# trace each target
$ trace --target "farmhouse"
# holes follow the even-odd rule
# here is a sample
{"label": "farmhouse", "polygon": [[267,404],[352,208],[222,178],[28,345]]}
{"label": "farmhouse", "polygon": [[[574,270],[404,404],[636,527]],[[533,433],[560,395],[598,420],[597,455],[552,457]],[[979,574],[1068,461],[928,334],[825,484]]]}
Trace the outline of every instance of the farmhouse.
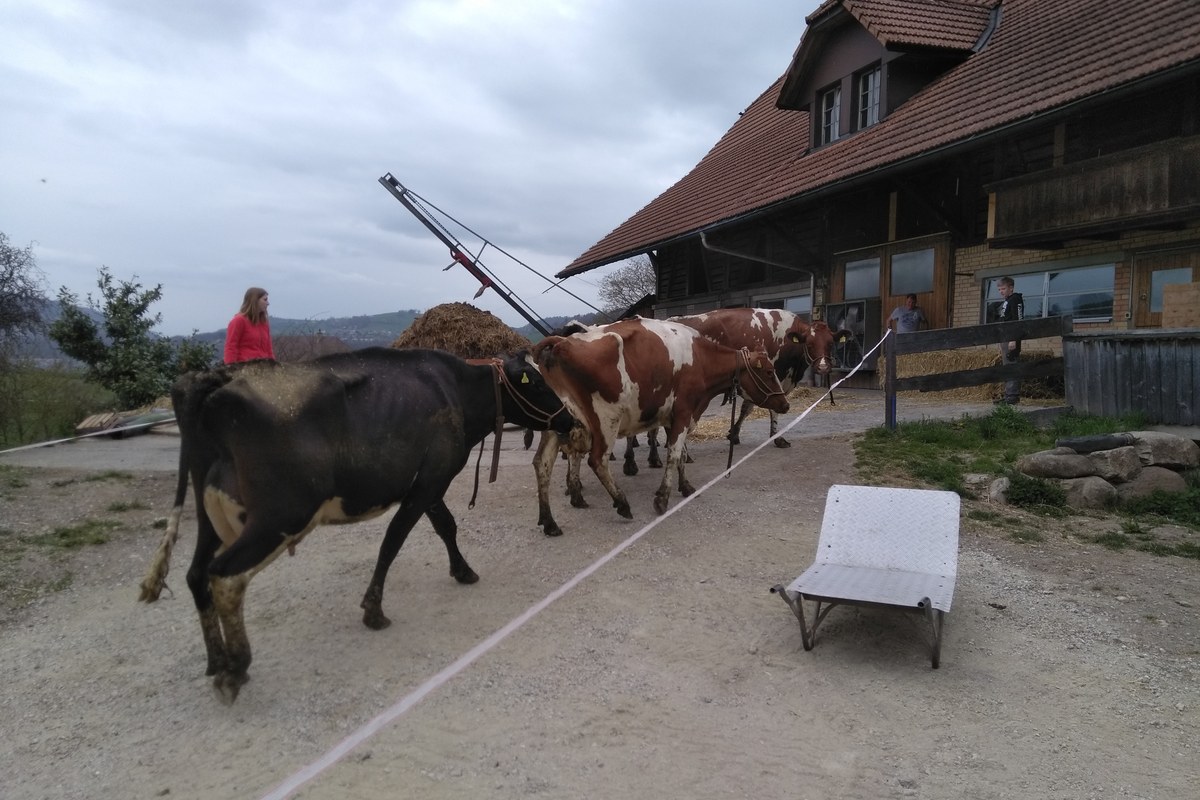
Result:
{"label": "farmhouse", "polygon": [[855,332],[840,357],[846,369],[878,341],[891,311],[914,292],[933,329],[969,326],[996,320],[999,277],[1013,275],[1029,316],[1073,315],[1076,332],[1200,327],[1200,118],[1200,3],[1190,0],[827,0],[813,14],[785,73],[754,100],[693,170],[560,271],[562,278],[647,253],[657,274],[656,317],[738,306],[779,307]]}

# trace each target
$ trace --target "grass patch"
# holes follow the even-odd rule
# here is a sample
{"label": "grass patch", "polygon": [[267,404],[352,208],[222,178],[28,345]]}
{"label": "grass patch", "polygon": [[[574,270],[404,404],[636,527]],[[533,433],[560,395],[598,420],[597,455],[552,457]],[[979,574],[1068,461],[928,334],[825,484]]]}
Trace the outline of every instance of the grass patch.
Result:
{"label": "grass patch", "polygon": [[125,471],[115,470],[108,470],[91,474],[84,477],[83,480],[87,482],[95,482],[113,480],[129,481],[134,478],[133,474]]}
{"label": "grass patch", "polygon": [[109,539],[109,533],[121,527],[120,523],[112,520],[89,519],[75,525],[56,528],[48,533],[27,537],[27,541],[32,544],[60,549],[77,549],[82,547],[105,544]]}
{"label": "grass patch", "polygon": [[1174,522],[1200,529],[1200,488],[1190,487],[1184,493],[1171,493],[1158,490],[1145,497],[1130,499],[1121,509],[1121,513],[1133,518],[1155,521],[1160,523]]}
{"label": "grass patch", "polygon": [[1059,517],[1067,516],[1066,507],[1066,492],[1056,483],[1040,478],[1031,477],[1014,470],[1008,475],[1010,483],[1007,494],[1009,504],[1046,516]]}
{"label": "grass patch", "polygon": [[0,488],[7,489],[17,489],[27,487],[29,484],[24,471],[19,468],[8,465],[0,465]]}
{"label": "grass patch", "polygon": [[137,500],[133,501],[115,501],[109,504],[107,511],[114,513],[121,513],[136,510],[146,510],[150,507]]}

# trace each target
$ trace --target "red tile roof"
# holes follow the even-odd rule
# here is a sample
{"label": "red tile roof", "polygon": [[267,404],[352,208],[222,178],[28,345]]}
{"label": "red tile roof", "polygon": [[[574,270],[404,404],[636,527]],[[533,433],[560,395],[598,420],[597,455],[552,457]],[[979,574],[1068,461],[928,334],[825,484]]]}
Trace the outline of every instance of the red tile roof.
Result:
{"label": "red tile roof", "polygon": [[[999,25],[981,50],[916,94],[877,125],[807,154],[809,114],[775,107],[783,76],[758,98],[691,172],[586,251],[558,274],[562,278],[636,255],[720,223],[949,147],[1155,74],[1184,66],[1200,73],[1200,0],[1003,0]],[[811,21],[840,3],[875,23],[877,36],[899,36],[906,26],[896,21],[897,12],[931,0],[831,0],[809,17]],[[963,0],[938,5],[981,5]],[[910,16],[911,37],[918,34]],[[956,41],[964,41],[962,26]],[[938,36],[953,37],[948,29]]]}
{"label": "red tile roof", "polygon": [[861,25],[886,47],[894,48],[917,46],[963,50],[970,50],[986,28],[990,14],[989,5],[995,5],[995,0],[972,2],[968,0],[845,0],[843,5]]}

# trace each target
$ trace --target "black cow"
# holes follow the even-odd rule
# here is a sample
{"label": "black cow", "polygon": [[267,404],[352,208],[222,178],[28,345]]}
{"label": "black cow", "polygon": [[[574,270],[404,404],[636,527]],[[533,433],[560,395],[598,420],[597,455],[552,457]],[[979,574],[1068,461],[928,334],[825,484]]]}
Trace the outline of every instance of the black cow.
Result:
{"label": "black cow", "polygon": [[141,600],[154,601],[163,587],[190,477],[198,509],[198,544],[186,578],[198,610],[214,686],[227,702],[235,700],[252,660],[242,616],[244,595],[251,577],[320,524],[357,522],[381,514],[398,502],[401,506],[389,524],[362,604],[364,625],[377,630],[391,624],[382,611],[383,587],[389,567],[421,514],[426,515],[448,550],[451,576],[464,585],[479,580],[456,546],[457,524],[442,498],[476,446],[504,420],[522,426],[568,433],[574,421],[524,352],[489,365],[471,365],[443,351],[373,348],[292,364],[258,361],[187,374],[171,389],[181,437],[180,471],[174,509],[156,556],[141,585]]}

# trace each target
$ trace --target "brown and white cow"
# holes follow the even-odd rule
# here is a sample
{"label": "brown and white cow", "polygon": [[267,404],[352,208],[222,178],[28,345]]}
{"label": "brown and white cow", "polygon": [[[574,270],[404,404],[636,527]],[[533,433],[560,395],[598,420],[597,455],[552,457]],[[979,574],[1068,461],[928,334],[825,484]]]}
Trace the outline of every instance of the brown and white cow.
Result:
{"label": "brown and white cow", "polygon": [[[671,317],[670,320],[696,329],[707,338],[729,347],[766,351],[774,364],[776,374],[785,393],[791,391],[807,375],[812,378],[827,375],[832,369],[835,335],[826,323],[819,321],[810,323],[791,312],[780,309],[750,308],[731,308],[712,311],[696,315]],[[730,441],[739,443],[740,426],[756,404],[750,401],[745,403],[729,434]],[[770,435],[774,436],[778,429],[777,413],[770,409]],[[775,440],[775,446],[783,448],[790,447],[790,443],[781,437]]]}
{"label": "brown and white cow", "polygon": [[[654,503],[657,513],[664,513],[668,507],[674,472],[678,472],[680,493],[688,497],[695,489],[687,482],[681,452],[686,438],[712,399],[736,386],[755,403],[784,414],[789,406],[767,353],[724,347],[685,325],[652,319],[636,318],[591,328],[568,337],[550,336],[535,345],[532,352],[547,383],[587,431],[588,463],[611,496],[620,516],[633,517],[625,495],[613,480],[608,467],[608,453],[616,439],[660,426],[666,431],[667,463]],[[557,436],[546,434],[535,458],[539,499],[539,522],[548,536],[562,534],[549,509],[548,488],[558,449]]]}

